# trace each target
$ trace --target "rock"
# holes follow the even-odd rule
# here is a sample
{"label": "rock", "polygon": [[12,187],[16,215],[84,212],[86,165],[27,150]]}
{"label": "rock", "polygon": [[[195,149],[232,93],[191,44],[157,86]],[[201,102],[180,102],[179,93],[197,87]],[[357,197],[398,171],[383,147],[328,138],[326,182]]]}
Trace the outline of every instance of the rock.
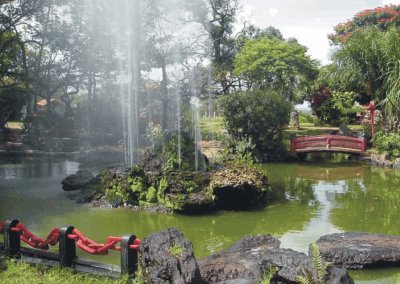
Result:
{"label": "rock", "polygon": [[355,269],[365,268],[386,265],[400,264],[400,237],[398,236],[353,232],[349,232],[347,233],[339,233],[323,236],[316,242],[322,255],[326,260],[331,262],[338,266]]}
{"label": "rock", "polygon": [[393,168],[400,169],[400,158],[396,158],[393,164]]}
{"label": "rock", "polygon": [[201,192],[202,193],[195,193],[186,195],[185,197],[182,201],[181,209],[177,211],[184,213],[189,214],[196,214],[210,212],[214,210],[214,199],[209,195],[205,193]]}
{"label": "rock", "polygon": [[389,158],[387,154],[372,154],[371,157],[371,163],[376,165],[383,166],[384,166],[386,160],[387,161]]}
{"label": "rock", "polygon": [[269,250],[280,246],[280,241],[277,239],[269,235],[259,235],[252,237],[247,237],[242,239],[229,248],[221,252],[217,253],[199,261],[200,270],[203,280],[209,283],[217,283],[225,281],[241,281],[242,284],[244,280],[252,282],[253,283],[262,279],[263,273],[263,268],[261,264],[262,260],[269,254]]}
{"label": "rock", "polygon": [[241,209],[250,208],[262,203],[265,200],[268,188],[268,179],[262,172],[255,168],[244,165],[236,165],[234,166],[230,166],[217,172],[212,176],[210,184],[213,193],[216,197],[216,201],[217,207],[224,209]]}
{"label": "rock", "polygon": [[[316,277],[311,258],[305,254],[288,249],[279,249],[280,241],[268,235],[260,235],[253,237],[248,237],[241,240],[226,250],[211,256],[200,261],[199,264],[202,277],[205,282],[212,283],[261,283],[266,273],[270,273],[275,270],[271,283],[297,283],[297,277],[311,272]],[[346,270],[335,267],[328,268],[327,283],[353,283]]]}
{"label": "rock", "polygon": [[158,175],[162,173],[162,157],[157,153],[149,151],[147,151],[144,156],[143,163],[143,168],[144,170],[147,174]]}
{"label": "rock", "polygon": [[96,195],[96,189],[92,187],[88,186],[90,187],[86,187],[79,191],[75,191],[68,196],[69,198],[73,200],[77,203],[79,204],[83,204],[88,203],[94,200]]}
{"label": "rock", "polygon": [[94,177],[92,173],[88,170],[80,170],[77,172],[67,177],[62,181],[63,189],[66,191],[70,191],[79,190],[83,188],[89,184],[93,179]]}
{"label": "rock", "polygon": [[389,160],[385,160],[383,166],[386,167],[391,168],[393,166],[393,162],[392,162]]}
{"label": "rock", "polygon": [[142,270],[149,284],[150,283],[202,283],[199,268],[194,255],[192,245],[177,228],[170,228],[166,230],[152,234],[143,240],[140,246],[139,251],[140,255],[139,259]]}

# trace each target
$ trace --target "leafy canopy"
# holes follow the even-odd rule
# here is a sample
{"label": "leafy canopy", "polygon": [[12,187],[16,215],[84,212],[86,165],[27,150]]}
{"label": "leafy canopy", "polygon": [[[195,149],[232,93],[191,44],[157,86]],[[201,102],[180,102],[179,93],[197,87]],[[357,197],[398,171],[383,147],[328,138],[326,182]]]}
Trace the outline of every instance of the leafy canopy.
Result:
{"label": "leafy canopy", "polygon": [[298,95],[303,91],[307,90],[310,86],[310,83],[316,78],[318,71],[316,62],[312,60],[306,54],[307,48],[299,44],[295,40],[287,41],[278,38],[262,37],[247,41],[242,50],[235,60],[234,75],[241,76],[245,79],[249,88],[254,89],[273,88],[280,91],[282,95],[291,100],[294,96],[295,91]]}

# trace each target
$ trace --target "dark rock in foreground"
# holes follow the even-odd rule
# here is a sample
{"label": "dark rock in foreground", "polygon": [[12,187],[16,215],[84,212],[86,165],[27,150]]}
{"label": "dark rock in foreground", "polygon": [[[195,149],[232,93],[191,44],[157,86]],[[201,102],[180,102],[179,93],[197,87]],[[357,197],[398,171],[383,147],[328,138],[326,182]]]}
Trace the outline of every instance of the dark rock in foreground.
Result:
{"label": "dark rock in foreground", "polygon": [[400,265],[400,236],[393,236],[387,235],[353,232],[348,233],[340,233],[323,236],[317,241],[317,244],[323,257],[327,260],[338,266],[355,269],[374,267],[378,267],[384,265]]}
{"label": "dark rock in foreground", "polygon": [[81,170],[65,178],[62,182],[63,187],[64,191],[71,191],[80,190],[87,186],[93,179],[94,177],[92,173],[88,170]]}
{"label": "dark rock in foreground", "polygon": [[195,259],[192,245],[177,228],[169,228],[167,230],[155,233],[144,239],[141,244],[139,251],[141,255],[139,259],[142,270],[149,283],[202,283],[199,268]]}
{"label": "dark rock in foreground", "polygon": [[[288,249],[279,249],[280,241],[268,235],[262,235],[253,237],[244,238],[226,250],[204,259],[199,262],[200,269],[203,280],[208,283],[261,283],[266,274],[274,272],[271,283],[298,283],[297,277],[310,273],[316,277],[311,258],[305,254]],[[346,270],[335,267],[328,268],[326,283],[353,283]]]}

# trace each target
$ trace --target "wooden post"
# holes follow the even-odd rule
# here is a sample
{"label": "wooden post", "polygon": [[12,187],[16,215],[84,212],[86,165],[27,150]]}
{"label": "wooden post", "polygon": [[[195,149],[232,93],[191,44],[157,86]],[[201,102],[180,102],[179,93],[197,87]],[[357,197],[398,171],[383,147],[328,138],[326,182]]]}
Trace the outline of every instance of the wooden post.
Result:
{"label": "wooden post", "polygon": [[137,271],[138,265],[138,254],[137,250],[133,249],[132,250],[129,246],[133,244],[136,239],[136,235],[131,235],[127,236],[124,236],[121,241],[121,274],[127,274],[130,276],[134,276],[135,272]]}
{"label": "wooden post", "polygon": [[9,221],[9,220],[5,222],[4,229],[4,241],[5,247],[4,247],[6,255],[13,257],[17,256],[19,254],[21,246],[20,235],[20,233],[12,230],[12,228],[14,228],[19,224],[19,220],[14,219],[16,220]]}
{"label": "wooden post", "polygon": [[375,102],[373,101],[371,101],[369,106],[368,109],[370,112],[370,118],[371,130],[372,142],[374,142],[375,132],[375,110],[376,110],[375,106]]}
{"label": "wooden post", "polygon": [[76,247],[75,240],[71,239],[68,238],[68,235],[73,233],[74,227],[72,226],[67,226],[69,227],[64,227],[60,229],[59,249],[60,265],[63,267],[72,267],[74,263],[76,256]]}

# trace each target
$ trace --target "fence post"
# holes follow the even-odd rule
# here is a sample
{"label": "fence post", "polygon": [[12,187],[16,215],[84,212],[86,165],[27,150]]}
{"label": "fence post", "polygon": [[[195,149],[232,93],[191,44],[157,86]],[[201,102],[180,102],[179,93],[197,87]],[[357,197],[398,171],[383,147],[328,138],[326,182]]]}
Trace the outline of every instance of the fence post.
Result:
{"label": "fence post", "polygon": [[69,240],[68,235],[73,233],[74,227],[72,226],[67,226],[69,227],[64,227],[60,229],[59,249],[60,265],[63,267],[69,267],[73,266],[75,258],[76,258],[76,246],[75,241],[74,239],[70,239]]}
{"label": "fence post", "polygon": [[18,255],[20,251],[21,245],[20,236],[20,232],[18,231],[13,231],[12,228],[14,228],[19,224],[19,220],[15,219],[11,221],[7,220],[5,223],[4,228],[4,247],[6,255],[13,257]]}
{"label": "fence post", "polygon": [[136,235],[130,235],[128,236],[123,236],[121,242],[121,274],[127,274],[130,276],[134,276],[135,272],[137,271],[138,265],[138,253],[136,249],[132,249],[128,247],[133,244],[136,239]]}

